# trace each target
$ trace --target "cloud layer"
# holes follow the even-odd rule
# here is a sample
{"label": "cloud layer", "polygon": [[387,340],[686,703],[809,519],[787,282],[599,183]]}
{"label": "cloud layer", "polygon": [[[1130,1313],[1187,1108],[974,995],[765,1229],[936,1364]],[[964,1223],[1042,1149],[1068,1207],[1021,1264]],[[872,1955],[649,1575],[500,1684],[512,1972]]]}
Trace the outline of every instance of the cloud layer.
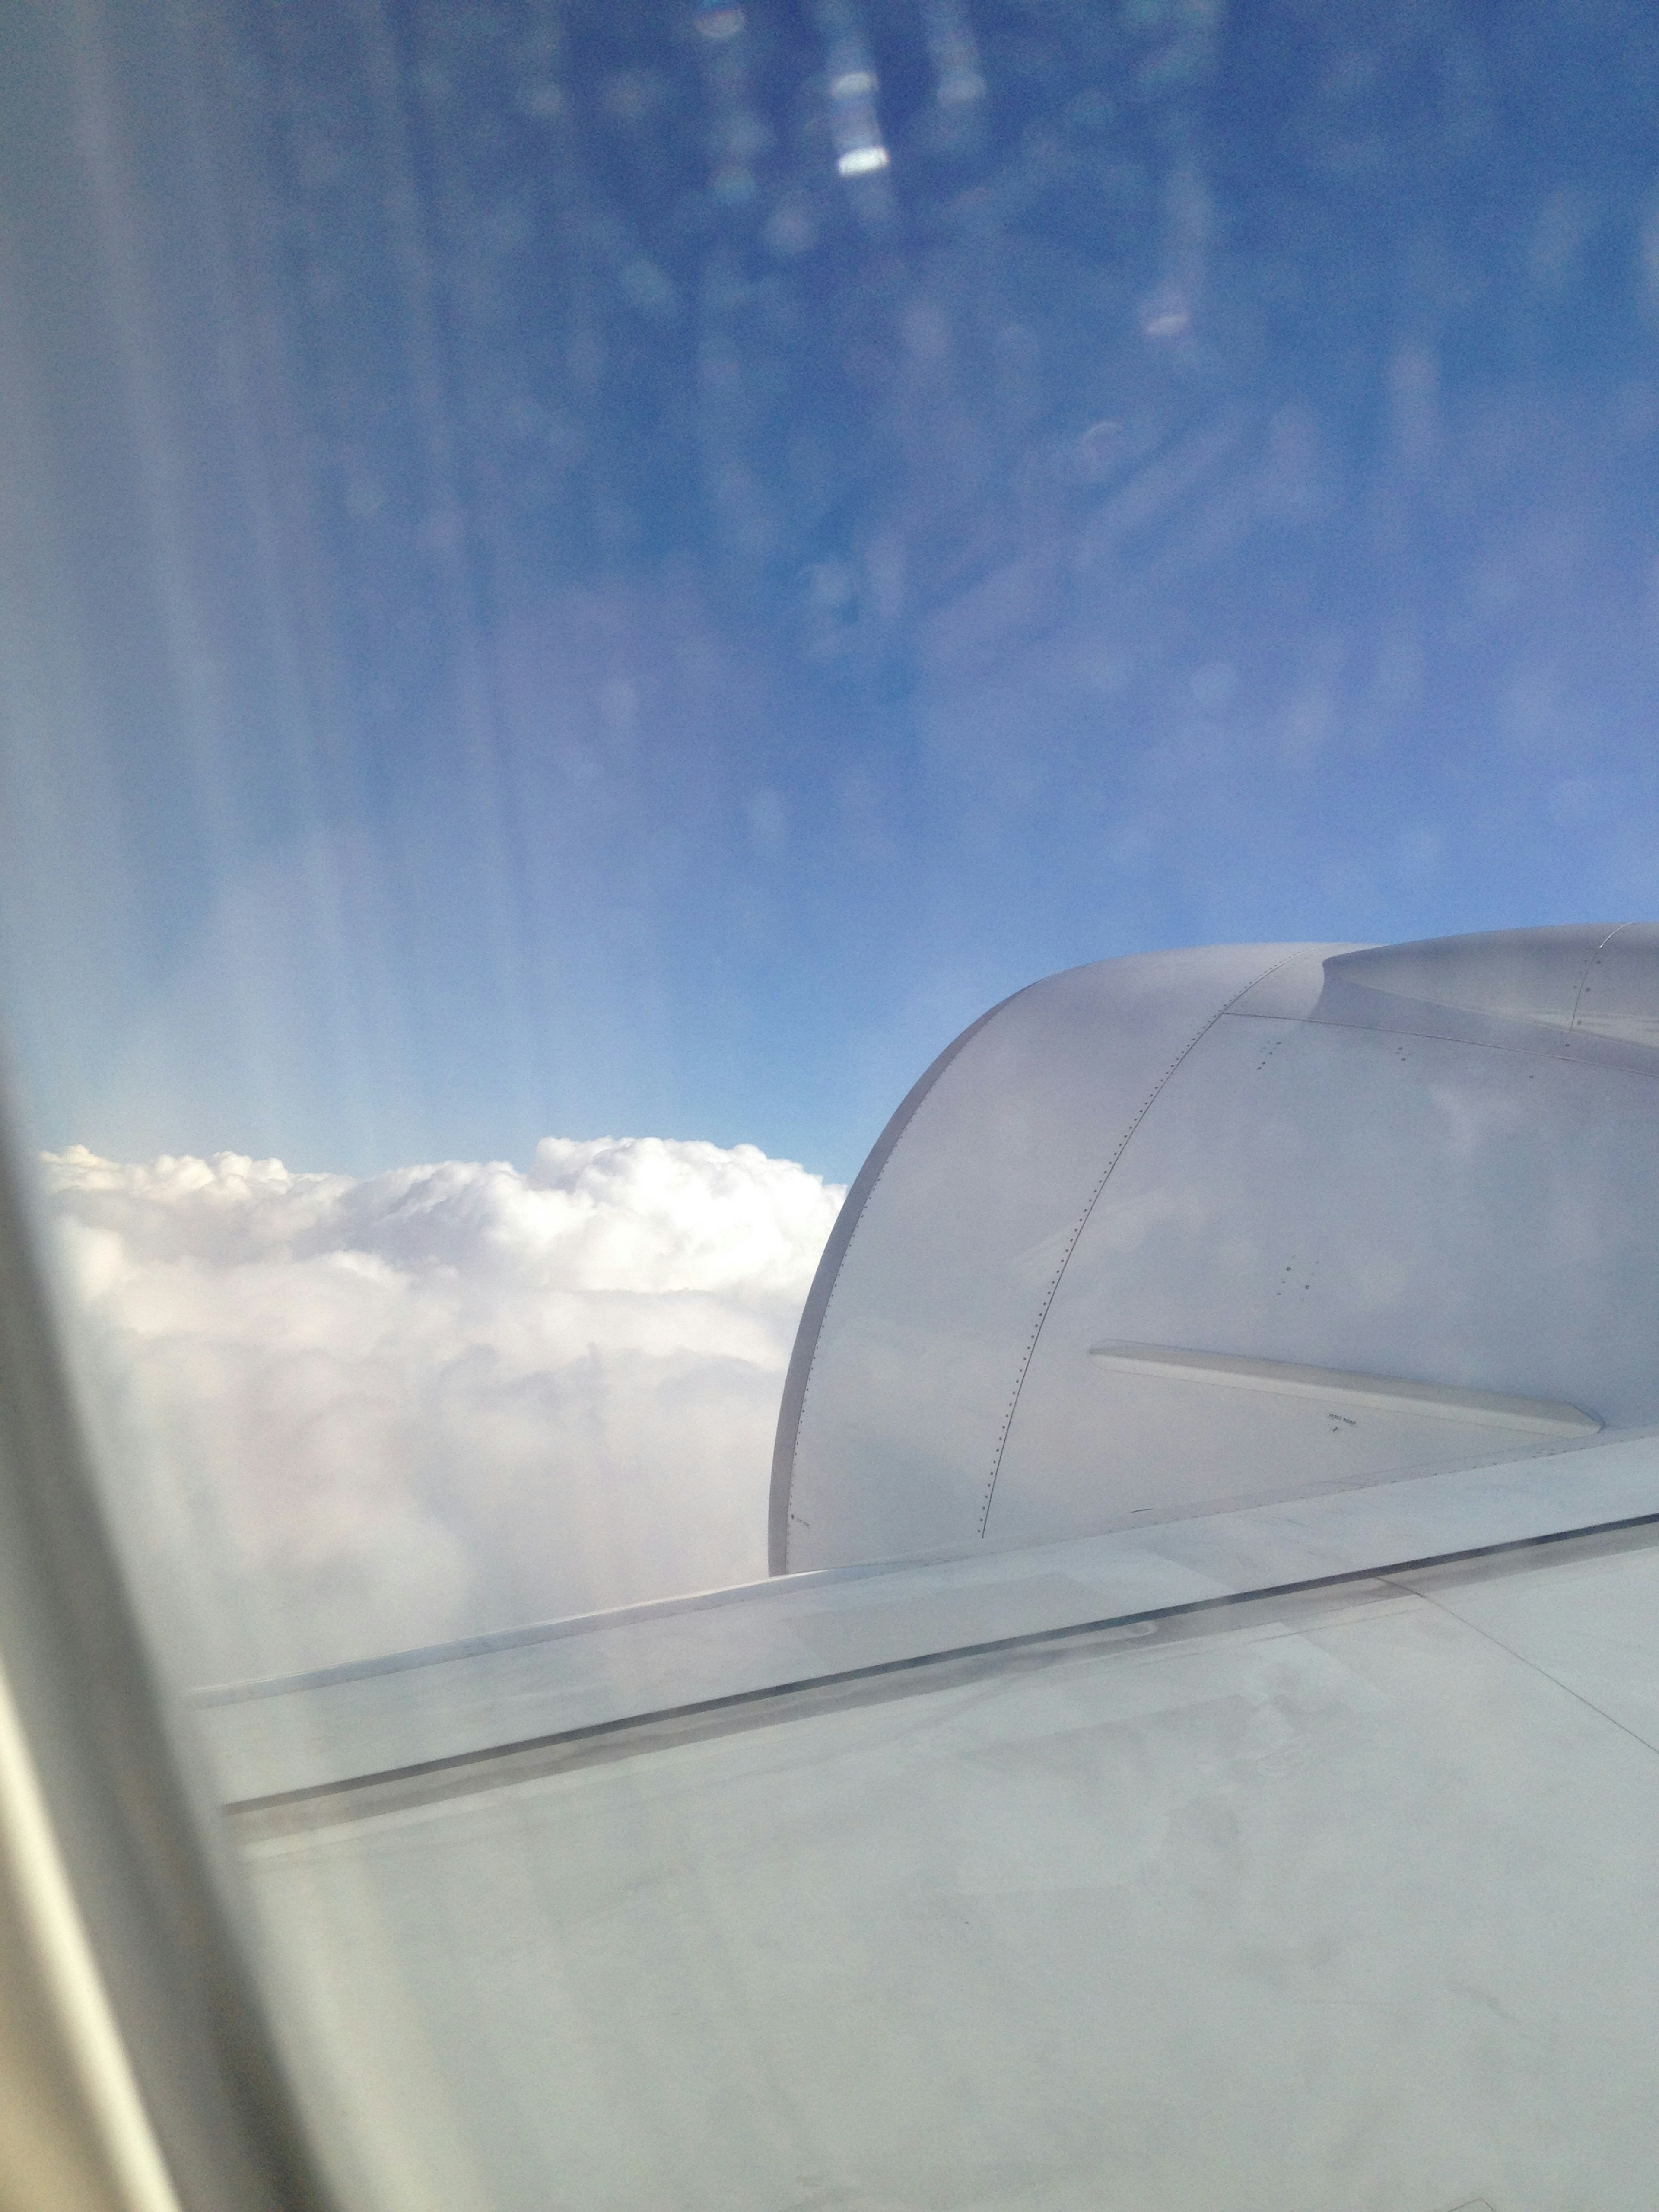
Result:
{"label": "cloud layer", "polygon": [[527,1175],[503,1163],[420,1165],[356,1182],[231,1154],[118,1164],[75,1146],[43,1162],[70,1297],[87,1316],[88,1362],[121,1476],[118,1508],[150,1560],[183,1664],[197,1676],[280,1671],[764,1575],[767,1485],[777,1400],[800,1305],[843,1194],[801,1168],[755,1150],[652,1139],[545,1139]]}

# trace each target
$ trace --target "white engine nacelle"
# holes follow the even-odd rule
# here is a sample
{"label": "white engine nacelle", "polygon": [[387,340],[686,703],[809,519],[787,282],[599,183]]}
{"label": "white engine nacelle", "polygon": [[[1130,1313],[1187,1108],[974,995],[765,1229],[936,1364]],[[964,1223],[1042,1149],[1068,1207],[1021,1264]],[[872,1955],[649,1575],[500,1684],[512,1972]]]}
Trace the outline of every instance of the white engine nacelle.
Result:
{"label": "white engine nacelle", "polygon": [[1211,948],[1102,962],[1035,983],[984,1015],[932,1066],[895,1115],[853,1187],[809,1296],[787,1380],[774,1463],[770,1540],[773,1572],[1052,1540],[1572,1445],[1601,1431],[1659,1425],[1659,926],[1513,931],[1373,949],[1296,945]]}

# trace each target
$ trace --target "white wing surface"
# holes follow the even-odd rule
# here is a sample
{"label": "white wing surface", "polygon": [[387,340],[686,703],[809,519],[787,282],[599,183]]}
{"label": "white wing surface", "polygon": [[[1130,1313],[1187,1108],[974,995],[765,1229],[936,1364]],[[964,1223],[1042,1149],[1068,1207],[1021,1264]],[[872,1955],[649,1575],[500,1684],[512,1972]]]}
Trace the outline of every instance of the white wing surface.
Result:
{"label": "white wing surface", "polygon": [[969,1560],[815,1574],[198,1701],[268,1937],[308,2022],[330,2022],[336,2083],[365,2083],[395,2166],[495,2207],[894,2208],[1390,2207],[1647,2212],[1659,2038],[1659,1439],[1627,1439],[1555,1455]]}

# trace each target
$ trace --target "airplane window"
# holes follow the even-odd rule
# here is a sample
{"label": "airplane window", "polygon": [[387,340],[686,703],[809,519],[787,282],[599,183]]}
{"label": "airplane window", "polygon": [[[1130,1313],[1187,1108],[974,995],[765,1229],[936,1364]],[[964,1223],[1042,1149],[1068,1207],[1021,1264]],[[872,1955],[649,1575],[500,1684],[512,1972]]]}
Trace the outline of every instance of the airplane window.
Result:
{"label": "airplane window", "polygon": [[14,1193],[0,1209],[0,1815],[32,2004],[59,2021],[64,2201],[618,2206],[1380,2204],[1431,2211],[1650,2204],[1651,1716],[1659,949],[1650,896],[1659,814],[1659,39],[1627,0],[82,0],[16,18],[0,103],[0,1031]]}

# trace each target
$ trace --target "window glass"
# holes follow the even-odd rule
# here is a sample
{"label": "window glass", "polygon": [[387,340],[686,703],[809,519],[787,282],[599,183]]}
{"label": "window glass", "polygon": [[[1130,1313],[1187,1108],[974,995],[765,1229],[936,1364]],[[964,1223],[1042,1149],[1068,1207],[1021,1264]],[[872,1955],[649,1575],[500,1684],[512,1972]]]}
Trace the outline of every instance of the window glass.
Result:
{"label": "window glass", "polygon": [[[247,1687],[766,1578],[773,1441],[796,1326],[847,1190],[911,1084],[985,1009],[1042,976],[1112,957],[1211,945],[1356,946],[1641,915],[1658,830],[1659,36],[1640,5],[1287,0],[190,0],[154,11],[88,1],[18,20],[0,106],[0,1002],[14,1121],[111,1516],[164,1668],[255,1799],[313,1725]],[[475,1942],[459,1844],[447,1921],[417,1966],[369,1853],[317,1876],[307,1944],[405,1990],[374,2095],[438,2094],[450,2046],[422,2041],[430,1978]],[[641,1782],[641,1852],[693,1887],[711,1832]],[[388,1769],[452,1755],[364,1692],[337,1725]],[[586,2202],[685,2202],[672,2127],[657,2169],[581,2165]],[[967,1210],[1019,1159],[975,1135],[929,1204]],[[1565,1436],[1583,1414],[1542,1367],[1489,1382]],[[461,2121],[421,2151],[461,2200],[478,2152]],[[599,1919],[606,1838],[636,1816],[627,1784],[586,1835]],[[535,1887],[501,1808],[478,1862]],[[514,2149],[483,2193],[528,2203],[538,2151]],[[745,2045],[719,2080],[764,2104],[763,2064]],[[689,1644],[632,1696],[676,1705]],[[571,2129],[620,2125],[581,2088]],[[835,2186],[801,2148],[799,2203]],[[481,1699],[532,1698],[511,1661]],[[627,2061],[595,2031],[594,2080]]]}

